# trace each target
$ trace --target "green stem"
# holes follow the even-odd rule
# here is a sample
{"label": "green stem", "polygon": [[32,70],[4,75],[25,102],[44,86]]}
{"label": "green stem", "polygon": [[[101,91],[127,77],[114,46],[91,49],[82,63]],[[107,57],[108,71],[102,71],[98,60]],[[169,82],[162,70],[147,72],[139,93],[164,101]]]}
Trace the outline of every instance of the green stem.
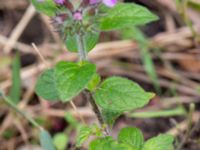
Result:
{"label": "green stem", "polygon": [[42,127],[34,120],[26,113],[23,112],[18,108],[16,106],[12,101],[11,99],[4,95],[4,94],[1,90],[0,93],[0,98],[1,96],[6,104],[7,104],[18,113],[26,119],[34,126],[41,130],[42,130]]}

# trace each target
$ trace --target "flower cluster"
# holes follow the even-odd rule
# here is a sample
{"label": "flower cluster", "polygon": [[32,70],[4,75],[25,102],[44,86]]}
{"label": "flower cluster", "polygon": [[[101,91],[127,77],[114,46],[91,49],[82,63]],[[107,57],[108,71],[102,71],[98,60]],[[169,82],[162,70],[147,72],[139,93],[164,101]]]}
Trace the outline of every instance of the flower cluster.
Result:
{"label": "flower cluster", "polygon": [[[117,0],[89,0],[89,4],[93,5],[98,4],[102,2],[107,6],[109,7],[113,7],[117,2]],[[56,3],[62,5],[68,0],[54,0],[55,2]]]}
{"label": "flower cluster", "polygon": [[[114,7],[117,2],[117,0],[80,0],[78,4],[74,1],[70,0],[53,0],[58,7],[58,11],[57,9],[56,14],[52,19],[56,29],[56,31],[60,31],[60,33],[62,33],[64,39],[69,35],[74,35],[83,31],[85,32],[92,31],[98,31],[98,27],[94,25],[97,24],[98,20],[96,19],[99,14],[100,16],[102,12],[98,11],[97,11],[100,4],[104,4],[108,7]],[[38,2],[45,2],[45,0],[38,0]]]}
{"label": "flower cluster", "polygon": [[61,5],[64,4],[65,0],[55,0],[55,4],[56,3]]}
{"label": "flower cluster", "polygon": [[[69,21],[70,19],[70,18],[74,21],[81,22],[84,18],[85,15],[90,15],[92,19],[92,16],[94,16],[95,9],[102,3],[109,7],[113,7],[117,2],[117,0],[80,0],[80,5],[78,5],[79,7],[77,8],[73,2],[74,1],[66,0],[53,0],[58,6],[59,8],[62,7],[67,8],[68,13],[66,12],[57,12],[57,14],[55,18],[53,18],[54,23],[57,23],[57,25],[63,25],[66,20]],[[46,0],[38,0],[38,2],[43,2]],[[59,9],[61,10],[67,10],[65,9]]]}
{"label": "flower cluster", "polygon": [[117,0],[103,0],[103,3],[108,6],[111,7],[115,6],[115,5],[117,2]]}

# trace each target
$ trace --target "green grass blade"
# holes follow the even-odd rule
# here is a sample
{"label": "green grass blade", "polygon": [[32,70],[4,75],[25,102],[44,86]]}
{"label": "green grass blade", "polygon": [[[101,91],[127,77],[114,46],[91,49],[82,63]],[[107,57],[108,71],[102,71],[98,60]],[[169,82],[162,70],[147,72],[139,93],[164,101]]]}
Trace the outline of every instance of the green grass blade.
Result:
{"label": "green grass blade", "polygon": [[14,59],[12,65],[12,85],[9,95],[10,99],[16,104],[19,102],[21,93],[21,86],[20,71],[21,66],[20,61],[19,54],[17,54]]}
{"label": "green grass blade", "polygon": [[181,116],[186,115],[186,110],[182,107],[177,107],[177,108],[166,110],[156,111],[140,112],[135,112],[129,115],[132,117],[135,118],[155,118],[168,117],[177,116]]}

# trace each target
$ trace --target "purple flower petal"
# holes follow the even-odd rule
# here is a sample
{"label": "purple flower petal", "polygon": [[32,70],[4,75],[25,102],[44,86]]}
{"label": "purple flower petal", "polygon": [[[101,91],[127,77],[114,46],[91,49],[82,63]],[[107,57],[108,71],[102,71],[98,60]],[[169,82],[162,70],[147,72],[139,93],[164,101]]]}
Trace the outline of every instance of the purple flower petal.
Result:
{"label": "purple flower petal", "polygon": [[109,7],[112,7],[116,5],[117,1],[118,0],[103,0],[103,3]]}
{"label": "purple flower petal", "polygon": [[55,3],[60,4],[64,4],[65,0],[54,0]]}
{"label": "purple flower petal", "polygon": [[79,21],[83,19],[82,13],[78,11],[74,13],[73,16],[74,20],[75,20]]}

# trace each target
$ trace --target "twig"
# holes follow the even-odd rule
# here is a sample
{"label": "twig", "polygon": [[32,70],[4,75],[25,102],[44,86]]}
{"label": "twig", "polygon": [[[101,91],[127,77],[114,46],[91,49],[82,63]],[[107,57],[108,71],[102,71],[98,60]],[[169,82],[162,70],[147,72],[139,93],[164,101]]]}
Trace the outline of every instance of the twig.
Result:
{"label": "twig", "polygon": [[[16,41],[16,43],[12,46],[22,52],[27,53],[32,53],[33,51],[32,52],[32,47],[30,47],[30,46],[25,44],[18,41]],[[8,38],[2,35],[0,35],[0,46],[5,46],[9,40]]]}
{"label": "twig", "polygon": [[41,59],[44,64],[45,64],[46,68],[48,68],[48,63],[47,62],[39,50],[35,44],[36,43],[32,43],[32,45],[34,49]]}
{"label": "twig", "polygon": [[20,36],[24,30],[25,28],[28,24],[34,15],[35,13],[35,9],[31,4],[27,9],[24,15],[18,24],[13,31],[8,42],[7,43],[4,48],[5,53],[7,53],[8,54],[13,47]]}
{"label": "twig", "polygon": [[20,132],[22,136],[22,139],[26,144],[30,150],[34,150],[30,147],[28,140],[28,136],[27,133],[25,129],[22,125],[20,121],[19,123],[19,120],[15,119],[17,120],[14,120],[14,123],[16,127],[17,127]]}
{"label": "twig", "polygon": [[[187,130],[188,126],[188,120],[185,120],[183,121],[176,126],[178,126],[178,130],[177,127],[172,128],[168,131],[166,132],[169,134],[170,134],[174,136],[178,136],[181,132],[179,131],[183,131],[182,132],[186,130]],[[192,117],[192,121],[195,123],[197,123],[199,119],[199,113],[198,112],[194,112]]]}
{"label": "twig", "polygon": [[75,111],[79,117],[82,123],[85,124],[86,124],[85,120],[84,120],[82,115],[81,115],[73,101],[70,101],[70,103],[72,107]]}
{"label": "twig", "polygon": [[177,150],[181,150],[184,145],[190,136],[193,130],[192,127],[192,122],[193,124],[192,117],[195,109],[195,105],[194,104],[190,104],[190,109],[188,117],[188,126],[187,131],[182,140],[176,149]]}

